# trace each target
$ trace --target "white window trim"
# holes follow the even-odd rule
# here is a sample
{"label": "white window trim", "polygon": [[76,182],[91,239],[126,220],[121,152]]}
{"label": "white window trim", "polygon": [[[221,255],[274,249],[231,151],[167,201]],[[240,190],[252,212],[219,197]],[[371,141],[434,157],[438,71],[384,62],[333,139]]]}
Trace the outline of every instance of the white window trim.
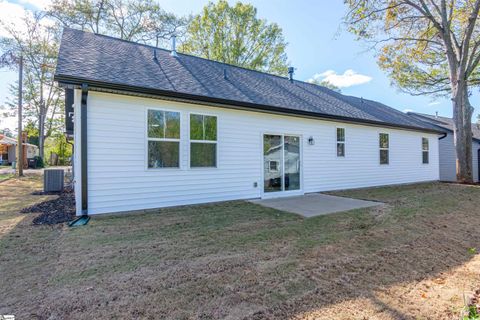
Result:
{"label": "white window trim", "polygon": [[[386,132],[378,132],[378,148],[379,146],[378,162],[380,166],[385,166],[390,165],[391,160],[390,157],[390,133]],[[385,148],[380,147],[380,135],[382,134],[386,134],[388,137],[388,146],[389,147]],[[387,150],[388,152],[388,162],[386,163],[381,163],[381,151],[383,150]]]}
{"label": "white window trim", "polygon": [[[259,148],[260,152],[259,162],[261,163],[262,180],[259,185],[261,188],[260,193],[260,197],[263,199],[273,198],[285,196],[300,195],[304,195],[304,182],[303,159],[303,148],[304,150],[303,140],[304,138],[302,133],[296,133],[292,132],[286,133],[280,133],[273,131],[264,131],[260,133],[260,144],[261,148]],[[297,136],[300,140],[300,190],[286,190],[274,192],[265,192],[265,181],[264,158],[264,152],[263,148],[264,140],[264,135],[275,135],[282,136],[282,142],[285,136]],[[280,162],[280,166],[283,166],[282,161],[284,164],[284,154],[282,151],[282,156]],[[284,187],[284,175],[282,175],[282,184]]]}
{"label": "white window trim", "polygon": [[[346,142],[347,138],[346,137],[346,133],[347,131],[345,127],[335,127],[335,142],[336,140],[335,147],[335,154],[336,158],[341,159],[347,158],[346,157],[346,153],[347,155],[346,148]],[[343,156],[339,156],[338,153],[338,148],[337,144],[338,144],[341,143],[344,145],[344,154]],[[338,139],[338,135],[337,130],[339,129],[343,129],[344,131],[344,141],[339,141]]]}
{"label": "white window trim", "polygon": [[[145,157],[145,171],[155,171],[180,170],[182,166],[182,145],[181,141],[182,133],[182,112],[178,110],[171,109],[158,107],[145,107],[145,116],[144,120],[145,128],[145,153],[144,151]],[[179,134],[180,138],[176,139],[177,138],[152,138],[148,136],[148,114],[149,110],[168,112],[174,112],[179,114],[180,118],[180,123]],[[178,167],[168,167],[150,168],[149,166],[148,151],[149,153],[148,144],[149,141],[156,141],[175,142],[179,142],[179,163]]]}
{"label": "white window trim", "polygon": [[[273,160],[269,160],[269,172],[276,172],[280,171],[278,170],[279,166],[279,161]],[[272,161],[274,163],[276,163],[276,168],[278,169],[273,170],[275,169],[271,169],[271,165]]]}
{"label": "white window trim", "polygon": [[[218,144],[219,136],[219,117],[217,114],[213,114],[200,112],[187,112],[187,125],[188,133],[187,131],[188,139],[188,168],[192,170],[210,170],[219,168],[219,142]],[[196,115],[216,117],[217,121],[216,122],[216,132],[217,136],[215,141],[209,140],[194,140],[190,138],[191,133],[190,130],[190,119],[191,115]],[[191,167],[191,143],[207,143],[216,144],[216,166],[200,167]],[[203,125],[204,127],[204,122]],[[205,132],[205,128],[204,129]]]}
{"label": "white window trim", "polygon": [[[430,151],[429,153],[430,147],[430,139],[427,137],[422,137],[421,142],[421,148],[422,150],[421,157],[422,161],[421,159],[423,165],[429,165],[430,163],[430,156],[429,158]],[[427,149],[425,150],[424,151],[423,144],[423,139],[426,139],[427,141]],[[427,152],[427,161],[426,164],[423,160],[423,153],[426,152]]]}

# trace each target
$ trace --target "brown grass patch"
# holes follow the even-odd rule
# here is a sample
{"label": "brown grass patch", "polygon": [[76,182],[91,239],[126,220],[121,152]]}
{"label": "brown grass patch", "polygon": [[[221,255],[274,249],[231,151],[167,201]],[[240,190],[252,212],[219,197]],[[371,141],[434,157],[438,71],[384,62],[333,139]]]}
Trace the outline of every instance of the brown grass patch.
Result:
{"label": "brown grass patch", "polygon": [[[364,209],[307,219],[241,201],[158,210],[154,213],[94,218],[87,226],[78,228],[31,226],[32,216],[15,213],[11,208],[0,212],[0,223],[12,224],[11,219],[22,219],[4,233],[0,241],[0,288],[0,313],[16,314],[19,318],[84,319],[98,318],[173,319],[457,319],[463,304],[463,294],[470,295],[480,282],[480,257],[469,248],[480,248],[480,235],[477,230],[480,223],[480,187],[432,183],[417,185],[369,189],[340,192],[335,194],[382,201],[388,204],[380,209]],[[22,201],[11,198],[10,203],[16,205]],[[4,184],[0,184],[0,195],[3,191]],[[24,192],[29,193],[28,182]]]}

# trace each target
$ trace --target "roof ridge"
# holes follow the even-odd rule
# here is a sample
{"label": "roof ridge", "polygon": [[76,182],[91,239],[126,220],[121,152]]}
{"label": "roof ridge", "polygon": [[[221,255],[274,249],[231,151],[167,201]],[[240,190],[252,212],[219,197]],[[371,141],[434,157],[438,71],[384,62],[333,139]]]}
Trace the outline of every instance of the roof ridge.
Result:
{"label": "roof ridge", "polygon": [[452,118],[445,116],[431,114],[418,112],[409,111],[408,113],[418,115],[420,116],[435,117],[443,118],[452,119]]}
{"label": "roof ridge", "polygon": [[431,115],[430,114],[411,112],[406,113],[416,118],[422,118],[418,120],[421,121],[425,122],[427,121],[434,125],[442,127],[446,125],[446,126],[450,126],[451,124],[447,121],[452,121],[452,119],[447,117]]}
{"label": "roof ridge", "polygon": [[[289,80],[287,76],[282,76],[263,71],[248,68],[221,61],[215,60],[210,59],[195,55],[181,52],[177,50],[177,54],[193,58],[200,59],[218,64],[245,70],[247,71],[251,71],[265,75],[275,77],[286,80]],[[157,47],[150,45],[129,40],[123,39],[108,35],[86,31],[69,27],[64,27],[64,29],[69,29],[74,31],[81,32],[97,36],[108,38],[112,40],[115,40],[123,42],[134,45],[137,45],[153,49],[155,49],[167,52],[171,52],[171,50],[161,47]],[[308,82],[300,80],[293,79],[293,81],[302,83],[313,84]]]}
{"label": "roof ridge", "polygon": [[[226,66],[244,70],[261,74],[267,76],[278,78],[289,81],[288,77],[284,77],[266,72],[235,65],[228,63],[210,59],[190,54],[179,52],[177,49],[177,54],[196,59],[200,59],[206,61]],[[79,32],[87,33],[96,36],[104,37],[109,39],[123,42],[134,45],[137,45],[153,49],[157,49],[168,53],[172,51],[171,50],[146,44],[123,39],[108,35],[97,33],[76,29],[70,27],[66,27],[63,29],[68,29]],[[399,112],[403,114],[401,111],[377,101],[361,97],[354,96],[350,95],[346,95],[334,90],[327,87],[316,84],[311,82],[294,79],[293,78],[293,82],[304,84],[315,87],[319,87],[326,91],[330,94],[332,93],[340,96],[341,97],[349,97],[366,100],[378,103],[380,103],[384,106]],[[341,101],[350,105],[349,101]],[[339,99],[336,95],[334,98]]]}
{"label": "roof ridge", "polygon": [[[191,54],[180,52],[177,49],[177,54],[214,63],[231,67],[248,71],[258,73],[264,75],[282,79],[290,81],[287,76],[282,76],[263,71],[248,68],[221,61],[209,59],[207,58]],[[128,40],[119,38],[113,36],[81,30],[69,27],[64,27],[64,29],[69,29],[74,31],[86,33],[119,41],[134,45],[137,45],[153,49],[157,49],[168,53],[172,51],[171,50],[146,44]],[[310,82],[297,79],[293,79],[293,82],[295,82],[317,87],[321,87],[321,88],[326,90],[337,94],[343,96],[359,98],[359,97],[349,95],[345,95],[330,88]],[[395,110],[402,112],[396,109]]]}

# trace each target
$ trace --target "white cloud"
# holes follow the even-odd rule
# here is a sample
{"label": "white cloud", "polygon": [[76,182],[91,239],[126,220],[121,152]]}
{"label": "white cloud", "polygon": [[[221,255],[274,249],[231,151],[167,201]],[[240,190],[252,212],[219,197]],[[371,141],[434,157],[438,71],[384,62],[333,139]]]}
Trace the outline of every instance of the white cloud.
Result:
{"label": "white cloud", "polygon": [[411,109],[404,109],[403,111],[404,113],[413,112],[413,110]]}
{"label": "white cloud", "polygon": [[343,74],[338,74],[333,70],[328,70],[322,73],[316,74],[311,78],[307,80],[308,82],[315,81],[324,81],[329,83],[337,87],[341,88],[345,88],[353,86],[367,83],[371,81],[372,77],[366,75],[360,74],[355,71],[351,69],[347,69]]}
{"label": "white cloud", "polygon": [[427,105],[429,106],[433,106],[441,104],[442,103],[438,101],[435,101],[431,102]]}
{"label": "white cloud", "polygon": [[17,118],[15,117],[2,117],[0,120],[0,129],[3,129],[8,128],[13,131],[16,131],[18,123],[17,122]]}
{"label": "white cloud", "polygon": [[8,32],[4,28],[3,26],[11,27],[17,29],[21,29],[24,24],[23,18],[25,17],[26,11],[23,6],[19,5],[20,4],[11,3],[5,0],[0,0],[0,37],[4,37],[8,36]]}
{"label": "white cloud", "polygon": [[[6,0],[0,0],[0,37],[10,37],[8,30],[14,30],[15,32],[19,32],[26,37],[27,29],[26,19],[32,19],[34,12],[28,9],[22,5],[10,2]],[[44,17],[40,22],[41,25],[45,27],[52,26],[55,22],[51,19]],[[33,3],[34,2],[43,2],[47,3],[49,1],[33,1],[27,0]],[[38,8],[33,10],[36,11]],[[26,0],[22,2],[26,2]]]}
{"label": "white cloud", "polygon": [[51,1],[49,0],[19,0],[19,3],[26,5],[30,5],[35,7],[38,9],[45,10],[51,3]]}

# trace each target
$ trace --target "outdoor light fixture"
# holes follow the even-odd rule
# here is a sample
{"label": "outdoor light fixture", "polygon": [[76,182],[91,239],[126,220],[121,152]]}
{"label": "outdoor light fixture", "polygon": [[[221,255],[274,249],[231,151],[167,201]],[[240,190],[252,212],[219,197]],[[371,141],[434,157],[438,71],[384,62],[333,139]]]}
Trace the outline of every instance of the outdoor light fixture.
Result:
{"label": "outdoor light fixture", "polygon": [[314,145],[315,144],[315,140],[314,140],[313,136],[310,136],[308,140],[309,145]]}

